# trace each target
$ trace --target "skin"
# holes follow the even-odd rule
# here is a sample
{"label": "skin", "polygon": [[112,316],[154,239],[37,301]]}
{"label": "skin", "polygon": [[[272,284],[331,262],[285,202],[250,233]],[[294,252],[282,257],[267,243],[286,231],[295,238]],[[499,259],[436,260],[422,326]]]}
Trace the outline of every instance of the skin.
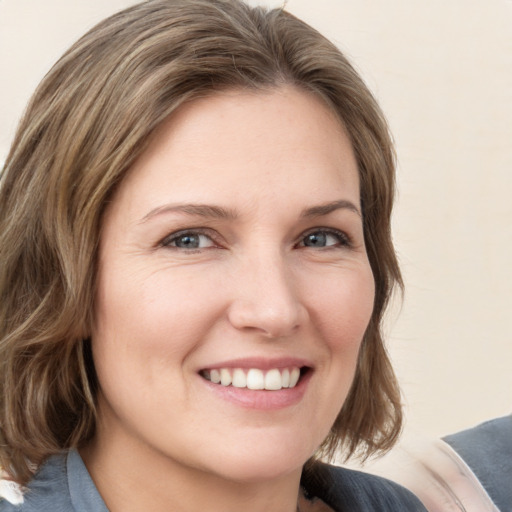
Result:
{"label": "skin", "polygon": [[[295,511],[302,466],[324,440],[346,397],[354,375],[359,347],[373,309],[374,283],[364,244],[359,198],[359,177],[351,145],[339,121],[318,98],[291,87],[283,87],[266,92],[229,91],[185,105],[155,132],[148,147],[120,185],[105,214],[101,239],[95,328],[92,337],[93,354],[99,382],[99,424],[94,440],[81,454],[111,512],[143,510],[210,511]],[[264,363],[297,357],[309,367],[299,398],[284,406],[266,407],[266,391],[254,391],[244,406],[202,377],[199,371],[231,360],[248,358]],[[183,230],[199,245],[184,247]],[[250,405],[253,395],[263,397],[263,407]],[[182,207],[186,204],[209,205],[214,209]]]}

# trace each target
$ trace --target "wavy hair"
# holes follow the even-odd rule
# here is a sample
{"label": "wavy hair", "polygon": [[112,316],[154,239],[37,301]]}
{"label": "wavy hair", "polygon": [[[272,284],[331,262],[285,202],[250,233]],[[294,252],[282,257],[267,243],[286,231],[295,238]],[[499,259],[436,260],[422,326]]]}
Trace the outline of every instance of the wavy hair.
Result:
{"label": "wavy hair", "polygon": [[339,118],[351,141],[358,164],[365,242],[376,286],[373,313],[361,347],[355,379],[345,403],[319,453],[326,456],[341,448],[347,457],[357,452],[366,455],[390,448],[399,433],[402,419],[399,389],[383,343],[380,327],[383,313],[394,286],[402,282],[391,238],[390,224],[395,184],[394,150],[386,122],[371,92],[341,52],[318,32],[282,9],[252,8],[238,0],[149,0],[117,13],[90,30],[61,57],[36,89],[18,128],[0,180],[0,463],[13,479],[23,484],[32,477],[31,464],[40,464],[51,455],[71,447],[79,447],[94,435],[97,412],[95,402],[97,383],[89,345],[97,271],[97,254],[103,213],[111,195],[137,157],[144,150],[153,131],[183,103],[227,89],[267,90],[287,84],[318,95]]}

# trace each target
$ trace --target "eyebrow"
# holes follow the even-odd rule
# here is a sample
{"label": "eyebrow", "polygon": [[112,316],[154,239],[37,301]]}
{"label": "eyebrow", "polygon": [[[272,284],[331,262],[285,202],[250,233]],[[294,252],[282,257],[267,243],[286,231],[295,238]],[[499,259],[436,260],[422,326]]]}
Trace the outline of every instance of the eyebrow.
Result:
{"label": "eyebrow", "polygon": [[311,218],[323,216],[327,215],[337,210],[342,209],[346,209],[355,213],[360,217],[362,217],[361,211],[355,204],[350,201],[346,200],[338,200],[335,201],[316,206],[311,207],[304,210],[301,214],[301,218]]}
{"label": "eyebrow", "polygon": [[[158,215],[166,213],[176,213],[205,218],[214,219],[235,220],[238,216],[237,211],[214,205],[200,204],[171,204],[158,207],[150,211],[139,221],[143,223]],[[300,215],[301,218],[311,218],[324,216],[340,209],[346,209],[355,213],[361,217],[361,213],[358,207],[350,201],[346,200],[338,200],[307,208],[302,211]]]}
{"label": "eyebrow", "polygon": [[235,211],[218,206],[202,204],[171,204],[158,207],[152,210],[141,219],[141,224],[156,216],[165,213],[180,213],[192,216],[214,219],[220,219],[233,220],[237,217],[237,213]]}

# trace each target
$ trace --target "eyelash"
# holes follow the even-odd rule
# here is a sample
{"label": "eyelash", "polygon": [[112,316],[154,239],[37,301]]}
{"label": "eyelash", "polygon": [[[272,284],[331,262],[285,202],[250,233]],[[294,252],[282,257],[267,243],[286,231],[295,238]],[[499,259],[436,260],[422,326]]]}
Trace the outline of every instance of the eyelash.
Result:
{"label": "eyelash", "polygon": [[315,228],[301,235],[301,239],[297,246],[302,247],[309,247],[311,246],[302,245],[305,239],[309,236],[318,234],[322,234],[335,237],[338,243],[321,247],[319,249],[342,248],[351,248],[353,245],[351,239],[345,232],[331,228]]}
{"label": "eyelash", "polygon": [[[188,229],[178,231],[167,236],[158,244],[163,247],[175,249],[180,249],[186,252],[194,253],[212,247],[218,247],[221,245],[216,242],[215,237],[210,230],[205,230],[199,228],[195,229]],[[300,240],[295,245],[295,247],[306,248],[310,247],[315,249],[314,245],[305,245],[305,241],[308,236],[321,234],[327,236],[331,236],[337,239],[337,243],[318,247],[319,249],[342,248],[352,248],[352,242],[349,236],[344,232],[330,228],[315,228],[302,234]],[[180,247],[172,244],[177,242],[181,238],[188,237],[192,238],[199,237],[208,237],[213,245],[206,247],[196,247],[190,248]]]}
{"label": "eyelash", "polygon": [[219,244],[215,242],[215,238],[210,230],[204,230],[200,228],[195,229],[191,229],[181,230],[177,232],[171,234],[164,238],[160,244],[163,247],[183,250],[187,252],[198,252],[206,247],[199,247],[189,248],[179,247],[175,245],[171,245],[181,238],[190,237],[207,237],[212,241],[212,245],[219,246]]}

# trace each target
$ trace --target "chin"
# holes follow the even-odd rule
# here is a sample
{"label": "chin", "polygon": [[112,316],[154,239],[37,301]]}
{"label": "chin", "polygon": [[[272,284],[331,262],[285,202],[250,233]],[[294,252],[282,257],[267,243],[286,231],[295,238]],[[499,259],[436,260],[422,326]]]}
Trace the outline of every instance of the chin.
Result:
{"label": "chin", "polygon": [[315,448],[305,450],[306,442],[292,442],[290,434],[287,439],[282,439],[270,444],[267,440],[254,440],[245,444],[238,448],[233,443],[229,450],[224,450],[221,456],[215,454],[214,459],[223,461],[217,466],[217,470],[226,479],[237,482],[256,483],[271,480],[277,480],[293,473],[300,473],[304,464],[313,455]]}
{"label": "chin", "polygon": [[220,476],[224,479],[239,483],[262,483],[271,480],[277,481],[286,477],[291,474],[301,473],[304,462],[290,461],[283,460],[278,455],[270,460],[260,461],[262,460],[253,460],[233,461],[233,464],[229,464],[224,469]]}

